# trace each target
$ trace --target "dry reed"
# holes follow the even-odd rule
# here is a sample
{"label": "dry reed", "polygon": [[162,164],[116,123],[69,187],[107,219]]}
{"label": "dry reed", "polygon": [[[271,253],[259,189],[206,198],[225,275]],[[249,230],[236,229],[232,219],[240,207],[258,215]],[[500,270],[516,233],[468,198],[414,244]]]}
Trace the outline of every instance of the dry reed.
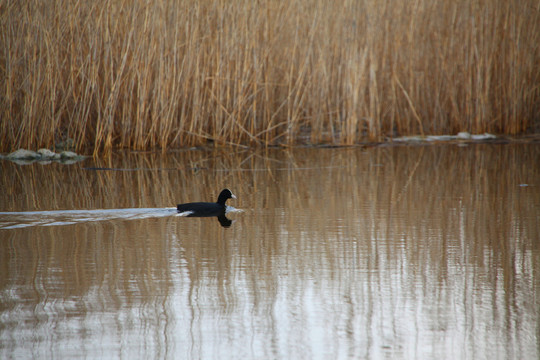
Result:
{"label": "dry reed", "polygon": [[346,0],[331,2],[318,0],[274,1],[222,1],[122,0],[18,1],[0,0],[0,151],[22,148],[53,147],[56,142],[72,137],[77,149],[92,148],[95,154],[117,147],[137,149],[182,147],[208,143],[257,145],[292,144],[299,142],[349,144],[367,140],[379,140],[397,135],[455,133],[460,131],[514,134],[537,128],[540,117],[540,10],[537,0],[412,1]]}

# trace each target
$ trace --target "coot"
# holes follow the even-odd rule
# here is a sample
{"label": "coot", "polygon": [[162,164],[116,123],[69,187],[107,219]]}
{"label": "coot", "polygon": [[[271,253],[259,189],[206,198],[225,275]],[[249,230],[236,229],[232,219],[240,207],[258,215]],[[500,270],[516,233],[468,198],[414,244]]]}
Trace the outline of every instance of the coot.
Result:
{"label": "coot", "polygon": [[181,204],[178,204],[177,207],[178,212],[183,213],[188,213],[187,216],[194,217],[206,217],[217,216],[221,215],[225,213],[226,207],[225,202],[230,198],[237,198],[229,189],[223,189],[219,195],[216,203],[208,202],[197,202]]}

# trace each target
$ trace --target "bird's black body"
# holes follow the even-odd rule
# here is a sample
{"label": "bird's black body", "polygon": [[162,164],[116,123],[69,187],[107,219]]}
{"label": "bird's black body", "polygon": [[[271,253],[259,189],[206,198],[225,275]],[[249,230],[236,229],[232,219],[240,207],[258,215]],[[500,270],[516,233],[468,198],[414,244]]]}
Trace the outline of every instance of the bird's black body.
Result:
{"label": "bird's black body", "polygon": [[218,198],[217,202],[195,202],[182,204],[178,204],[177,207],[178,212],[182,213],[189,212],[186,216],[193,217],[210,217],[224,215],[226,210],[226,201],[231,198],[236,198],[234,194],[228,189],[223,189]]}

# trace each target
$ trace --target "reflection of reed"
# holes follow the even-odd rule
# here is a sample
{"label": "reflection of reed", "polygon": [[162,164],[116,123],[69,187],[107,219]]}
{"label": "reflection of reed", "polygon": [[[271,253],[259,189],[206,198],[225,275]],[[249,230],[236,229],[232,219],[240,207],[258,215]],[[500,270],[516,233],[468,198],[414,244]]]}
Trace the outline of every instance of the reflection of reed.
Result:
{"label": "reflection of reed", "polygon": [[[234,154],[201,151],[181,152],[167,156],[127,154],[92,164],[71,167],[30,165],[23,168],[2,162],[0,185],[9,190],[0,195],[1,211],[141,207],[170,207],[180,202],[213,199],[225,185],[239,197],[230,204],[246,211],[232,216],[237,222],[229,229],[222,229],[214,219],[170,218],[8,231],[0,244],[0,288],[5,290],[31,284],[43,286],[20,295],[25,299],[82,297],[98,290],[101,306],[113,304],[115,308],[137,304],[159,311],[162,307],[171,322],[170,302],[186,302],[192,345],[202,351],[202,334],[209,318],[219,318],[243,311],[258,316],[261,322],[250,326],[272,329],[269,341],[279,341],[280,317],[290,316],[289,344],[302,343],[305,330],[304,302],[326,301],[329,312],[312,321],[327,321],[330,331],[347,333],[353,343],[365,344],[360,334],[392,324],[396,342],[403,333],[396,312],[410,303],[430,314],[428,324],[445,332],[456,324],[448,309],[465,316],[464,321],[474,324],[486,322],[504,337],[504,323],[510,330],[528,325],[538,312],[538,276],[540,269],[539,183],[539,147],[518,145],[453,147],[385,147],[369,149],[297,149],[290,151],[239,152]],[[146,169],[135,171],[89,171],[81,167],[90,166],[124,169]],[[186,299],[173,299],[172,284]],[[2,300],[3,310],[16,305]],[[235,323],[219,332],[246,325]],[[300,314],[287,313],[296,305]],[[86,303],[89,311],[99,305]],[[423,319],[415,319],[420,330]],[[282,315],[276,313],[276,308],[285,310]]]}
{"label": "reflection of reed", "polygon": [[[14,339],[2,343],[4,350],[13,347],[19,342],[27,343],[28,333],[31,339],[44,337],[44,347],[59,348],[71,344],[98,343],[104,346],[120,344],[116,336],[125,337],[138,332],[138,326],[146,332],[148,338],[158,342],[153,346],[164,347],[162,333],[170,320],[165,301],[168,297],[171,277],[167,267],[168,245],[165,237],[155,236],[167,228],[167,222],[153,219],[134,222],[88,223],[71,226],[42,227],[3,232],[8,238],[2,240],[0,256],[4,268],[0,277],[1,301],[0,311],[4,316],[3,324],[13,331]],[[143,316],[121,310],[130,308],[138,310]],[[87,329],[81,335],[73,331],[80,327]],[[33,342],[36,349],[40,349],[39,342]],[[116,322],[118,328],[111,326]]]}
{"label": "reflection of reed", "polygon": [[[263,236],[285,234],[292,238],[305,237],[358,239],[401,238],[406,246],[410,239],[441,237],[441,243],[431,243],[424,253],[413,252],[409,255],[423,260],[426,254],[436,263],[447,254],[448,239],[475,238],[474,242],[462,244],[474,252],[467,261],[484,263],[486,254],[483,249],[492,249],[494,265],[504,266],[509,237],[520,235],[524,239],[538,238],[537,205],[540,201],[522,201],[522,197],[540,196],[534,186],[519,188],[520,183],[535,183],[540,171],[534,160],[538,156],[536,147],[507,146],[458,148],[452,147],[382,148],[364,152],[351,149],[329,150],[296,150],[292,152],[242,153],[236,155],[208,152],[184,152],[169,156],[131,154],[96,163],[96,167],[111,167],[119,169],[147,169],[138,171],[92,171],[83,169],[87,164],[69,167],[54,164],[44,167],[37,164],[23,167],[4,162],[0,180],[5,191],[0,196],[3,211],[143,207],[170,207],[179,202],[215,198],[222,186],[229,186],[240,196],[230,205],[247,208],[247,215],[238,219],[242,232],[252,242]],[[277,246],[298,246],[304,242],[278,243],[265,243],[265,248],[278,252],[288,253],[290,249]],[[208,232],[207,239],[214,242],[212,228],[205,228],[206,222],[200,219],[201,228]],[[237,250],[251,251],[261,244],[249,243]],[[250,220],[262,216],[256,227],[248,226]],[[62,229],[46,229],[50,231],[70,232]],[[439,234],[429,234],[433,229],[439,229]],[[438,191],[428,191],[435,186]]]}

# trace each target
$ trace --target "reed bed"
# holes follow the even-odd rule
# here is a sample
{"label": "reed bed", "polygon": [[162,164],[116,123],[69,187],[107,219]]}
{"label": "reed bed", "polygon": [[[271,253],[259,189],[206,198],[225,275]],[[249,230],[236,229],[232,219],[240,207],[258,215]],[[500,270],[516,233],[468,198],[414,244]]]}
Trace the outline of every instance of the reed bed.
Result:
{"label": "reed bed", "polygon": [[398,135],[455,133],[459,131],[517,134],[537,129],[540,119],[540,7],[535,0],[418,0],[414,1],[364,0],[228,1],[118,0],[18,1],[0,0],[0,149],[51,147],[61,140],[74,139],[75,149],[93,149],[95,154],[115,148],[150,149],[192,146],[212,143],[255,145],[310,143],[353,144],[362,141],[378,141]]}

